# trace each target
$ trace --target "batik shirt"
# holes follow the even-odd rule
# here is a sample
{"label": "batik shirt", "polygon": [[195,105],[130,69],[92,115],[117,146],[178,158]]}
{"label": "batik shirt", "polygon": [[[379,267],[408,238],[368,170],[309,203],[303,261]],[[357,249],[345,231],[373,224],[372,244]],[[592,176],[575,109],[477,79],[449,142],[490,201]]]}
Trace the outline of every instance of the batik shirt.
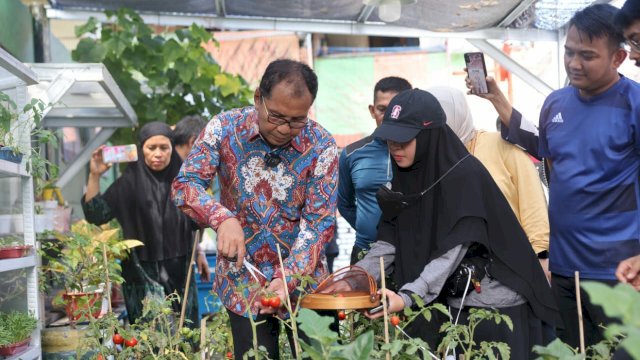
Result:
{"label": "batik shirt", "polygon": [[[267,279],[258,276],[262,285],[273,278],[281,276],[276,244],[280,247],[290,292],[298,285],[292,274],[309,275],[318,279],[326,274],[324,247],[334,235],[337,175],[337,147],[331,135],[312,119],[286,147],[272,149],[259,134],[257,113],[253,106],[229,111],[213,117],[196,141],[173,184],[172,193],[176,205],[197,222],[217,230],[223,221],[235,216],[243,227],[247,254],[245,260],[258,267]],[[214,289],[226,307],[237,314],[247,316],[247,302],[243,298],[243,294],[251,305],[251,313],[255,315],[258,310],[252,305],[256,290],[246,286],[256,282],[245,266],[238,270],[235,263],[218,256],[215,270]],[[219,202],[205,191],[217,174],[221,191]],[[265,161],[267,154],[278,157],[280,161],[276,166],[268,167]],[[245,288],[242,295],[239,290],[239,285]]]}

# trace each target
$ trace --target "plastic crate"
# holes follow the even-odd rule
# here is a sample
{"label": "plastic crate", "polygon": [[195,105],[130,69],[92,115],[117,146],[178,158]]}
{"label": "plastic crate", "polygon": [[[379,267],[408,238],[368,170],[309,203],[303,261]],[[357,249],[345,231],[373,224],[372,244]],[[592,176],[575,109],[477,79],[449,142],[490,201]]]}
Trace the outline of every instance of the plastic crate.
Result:
{"label": "plastic crate", "polygon": [[[219,312],[223,307],[217,295],[211,293],[213,284],[213,282],[202,282],[196,274],[196,283],[198,291],[198,304],[199,318],[207,314]],[[211,279],[213,279],[216,265],[216,255],[206,255],[211,274]]]}

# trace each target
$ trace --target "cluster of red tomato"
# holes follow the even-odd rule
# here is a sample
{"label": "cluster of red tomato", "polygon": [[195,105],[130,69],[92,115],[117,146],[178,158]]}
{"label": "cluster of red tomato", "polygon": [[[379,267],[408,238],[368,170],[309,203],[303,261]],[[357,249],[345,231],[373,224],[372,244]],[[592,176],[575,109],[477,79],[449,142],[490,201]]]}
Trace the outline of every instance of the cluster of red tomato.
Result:
{"label": "cluster of red tomato", "polygon": [[133,347],[137,345],[137,338],[133,337],[129,339],[124,339],[124,337],[118,333],[114,334],[112,339],[115,345],[120,345],[124,344],[124,346],[129,347]]}
{"label": "cluster of red tomato", "polygon": [[[399,317],[395,315],[394,315],[390,317],[390,322],[394,327],[400,324],[401,321]],[[337,316],[339,320],[345,320],[346,318],[346,314],[344,310],[340,310],[339,312],[338,310]]]}
{"label": "cluster of red tomato", "polygon": [[276,295],[270,294],[266,294],[261,297],[261,302],[262,306],[276,308],[274,309],[280,308],[281,304],[281,302],[280,298]]}

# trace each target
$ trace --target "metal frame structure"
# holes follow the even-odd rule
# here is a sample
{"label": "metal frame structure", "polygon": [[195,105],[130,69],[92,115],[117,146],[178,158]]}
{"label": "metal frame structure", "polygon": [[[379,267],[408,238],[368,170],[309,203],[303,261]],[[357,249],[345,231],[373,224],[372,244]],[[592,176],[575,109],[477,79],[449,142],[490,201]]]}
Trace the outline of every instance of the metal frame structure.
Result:
{"label": "metal frame structure", "polygon": [[[188,26],[194,23],[209,28],[257,30],[270,30],[294,32],[351,35],[401,37],[456,38],[466,39],[473,45],[486,52],[500,64],[533,88],[545,95],[562,84],[560,80],[552,86],[547,84],[500,50],[489,43],[488,39],[502,40],[562,42],[563,30],[517,29],[504,27],[520,16],[536,0],[524,0],[503,19],[496,27],[466,32],[438,32],[368,21],[376,6],[365,5],[355,21],[253,17],[228,16],[224,11],[224,0],[216,0],[216,7],[223,16],[152,13],[140,13],[146,23],[165,26]],[[109,21],[104,13],[96,11],[49,9],[46,14],[50,18],[69,20],[85,20],[92,16],[103,22]]]}
{"label": "metal frame structure", "polygon": [[[18,109],[22,109],[28,102],[27,86],[37,84],[38,76],[30,69],[5,51],[0,48],[0,90],[11,93],[13,100],[16,104]],[[19,178],[22,198],[23,237],[25,245],[32,245],[35,250],[36,244],[35,230],[33,177],[26,171],[24,159],[20,165],[0,159],[0,178]],[[26,296],[27,310],[40,320],[41,315],[41,308],[38,291],[38,274],[39,256],[34,252],[30,255],[16,259],[8,259],[0,260],[0,274],[11,271],[20,270],[26,271]],[[41,323],[39,320],[38,327],[33,333],[29,349],[24,353],[8,358],[9,360],[18,359],[39,359],[41,355],[40,336],[40,329]],[[21,148],[26,149],[30,148],[30,133],[21,131],[19,142]],[[16,122],[32,122],[26,115],[22,113]]]}
{"label": "metal frame structure", "polygon": [[107,140],[119,127],[132,127],[137,125],[137,116],[122,92],[115,82],[111,75],[103,64],[67,64],[50,63],[46,64],[30,64],[31,69],[39,76],[40,84],[29,88],[30,96],[39,98],[52,106],[46,109],[43,115],[43,126],[48,128],[79,127],[100,128],[69,166],[64,169],[56,183],[57,187],[63,187],[80,172],[89,161],[93,151]]}

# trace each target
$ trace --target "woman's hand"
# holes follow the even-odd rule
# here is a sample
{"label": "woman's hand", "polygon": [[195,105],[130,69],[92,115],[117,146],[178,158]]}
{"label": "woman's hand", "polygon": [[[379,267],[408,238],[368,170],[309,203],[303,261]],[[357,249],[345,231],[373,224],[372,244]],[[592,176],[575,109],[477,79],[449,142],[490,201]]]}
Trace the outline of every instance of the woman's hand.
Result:
{"label": "woman's hand", "polygon": [[206,256],[204,252],[198,251],[196,259],[197,268],[200,275],[200,277],[201,281],[205,282],[209,282],[211,281],[210,276],[210,271],[208,263]]}
{"label": "woman's hand", "polygon": [[[386,296],[387,302],[387,309],[388,313],[393,313],[401,311],[405,308],[405,304],[403,298],[399,295],[391,290],[385,289],[381,289],[377,292],[385,295],[382,296]],[[370,319],[376,319],[384,316],[384,312],[381,311],[374,314],[370,314],[367,312],[365,312],[365,316]]]}
{"label": "woman's hand", "polygon": [[111,168],[112,164],[104,162],[103,157],[102,149],[104,148],[104,144],[95,150],[92,154],[90,162],[90,175],[101,176],[105,172]]}
{"label": "woman's hand", "polygon": [[103,161],[103,157],[102,150],[105,146],[103,145],[94,150],[91,157],[90,162],[90,172],[88,177],[86,193],[85,194],[85,201],[87,202],[99,194],[100,190],[100,176],[110,168],[111,168],[111,164],[108,164]]}

